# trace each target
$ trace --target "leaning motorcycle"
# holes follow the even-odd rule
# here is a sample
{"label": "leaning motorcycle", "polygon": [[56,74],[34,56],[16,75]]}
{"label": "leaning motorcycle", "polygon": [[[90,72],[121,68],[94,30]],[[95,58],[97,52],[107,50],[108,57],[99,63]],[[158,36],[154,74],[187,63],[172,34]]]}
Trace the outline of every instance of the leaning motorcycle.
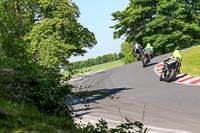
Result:
{"label": "leaning motorcycle", "polygon": [[160,81],[164,81],[163,80],[167,82],[170,82],[175,80],[178,73],[178,68],[179,62],[177,61],[173,61],[169,62],[164,62],[163,69],[162,67],[162,72],[160,76]]}
{"label": "leaning motorcycle", "polygon": [[144,51],[143,53],[142,62],[144,68],[150,61],[151,59],[151,51]]}
{"label": "leaning motorcycle", "polygon": [[135,53],[134,53],[138,61],[140,61],[142,57],[142,53],[141,49],[136,49]]}

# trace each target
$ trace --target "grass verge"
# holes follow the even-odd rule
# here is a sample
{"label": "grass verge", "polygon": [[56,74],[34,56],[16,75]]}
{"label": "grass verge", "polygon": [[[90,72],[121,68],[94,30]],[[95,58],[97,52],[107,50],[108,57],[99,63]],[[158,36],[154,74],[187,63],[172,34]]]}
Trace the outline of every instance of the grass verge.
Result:
{"label": "grass verge", "polygon": [[56,132],[62,133],[66,133],[71,132],[71,122],[65,118],[63,118],[52,116],[39,112],[35,107],[31,107],[26,105],[13,103],[9,102],[8,101],[1,98],[0,101],[0,132],[3,133],[13,132],[16,133],[58,133]]}
{"label": "grass verge", "polygon": [[[91,66],[92,67],[87,67],[82,69],[76,70],[76,72],[72,75],[78,75],[76,76],[81,75],[84,73],[89,72],[94,72],[95,71],[108,69],[123,65],[125,64],[120,60],[118,60],[116,61],[110,62],[97,65]],[[68,72],[64,72],[62,73],[66,76],[68,76]]]}
{"label": "grass verge", "polygon": [[200,45],[196,46],[194,46],[191,48],[183,52],[183,59],[181,69],[181,73],[186,73],[190,75],[193,75],[200,76]]}
{"label": "grass verge", "polygon": [[81,71],[95,71],[100,70],[107,69],[119,66],[123,65],[123,62],[121,60],[117,60],[117,61],[110,62],[102,64],[96,65],[89,67],[81,69]]}

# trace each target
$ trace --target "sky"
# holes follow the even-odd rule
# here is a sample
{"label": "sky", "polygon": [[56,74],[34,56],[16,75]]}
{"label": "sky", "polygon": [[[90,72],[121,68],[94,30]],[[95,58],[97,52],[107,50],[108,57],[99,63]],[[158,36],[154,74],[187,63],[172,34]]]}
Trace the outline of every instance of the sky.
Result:
{"label": "sky", "polygon": [[113,36],[114,29],[108,28],[118,22],[112,21],[112,13],[117,11],[121,11],[125,9],[128,5],[129,4],[129,0],[74,0],[74,1],[78,6],[81,14],[78,20],[83,26],[89,29],[89,31],[93,32],[95,35],[97,42],[97,44],[91,49],[87,49],[88,52],[83,56],[78,56],[74,57],[74,56],[69,59],[69,61],[73,62],[75,61],[86,60],[89,58],[96,58],[97,56],[101,56],[106,54],[115,53],[119,53],[120,51],[121,43],[125,41],[124,40],[123,38],[118,39],[114,39]]}

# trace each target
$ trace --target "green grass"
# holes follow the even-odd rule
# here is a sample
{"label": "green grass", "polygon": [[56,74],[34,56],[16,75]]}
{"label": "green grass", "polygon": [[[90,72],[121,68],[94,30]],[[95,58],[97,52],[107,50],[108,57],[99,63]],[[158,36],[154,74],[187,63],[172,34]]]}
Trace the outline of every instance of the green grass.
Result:
{"label": "green grass", "polygon": [[7,132],[14,133],[55,133],[57,132],[62,133],[66,133],[71,132],[70,128],[70,121],[65,118],[63,118],[52,116],[39,112],[36,108],[21,104],[20,105],[15,103],[8,102],[8,101],[1,98],[0,101],[0,132],[3,133],[9,133]]}
{"label": "green grass", "polygon": [[94,71],[107,69],[112,68],[123,65],[123,62],[121,60],[117,60],[117,61],[110,62],[102,64],[96,65],[89,67],[81,69],[81,71]]}
{"label": "green grass", "polygon": [[[87,67],[82,69],[76,70],[76,72],[72,75],[80,75],[87,72],[93,72],[94,71],[103,70],[116,67],[119,66],[124,65],[122,61],[121,60],[117,60],[117,61],[110,62],[97,65],[91,66],[92,67]],[[66,76],[68,76],[68,72],[64,72],[62,73]]]}
{"label": "green grass", "polygon": [[200,76],[200,45],[196,46],[195,46],[188,50],[183,52],[182,55],[183,55],[183,59],[181,69],[181,73],[186,73],[190,75],[195,75]]}

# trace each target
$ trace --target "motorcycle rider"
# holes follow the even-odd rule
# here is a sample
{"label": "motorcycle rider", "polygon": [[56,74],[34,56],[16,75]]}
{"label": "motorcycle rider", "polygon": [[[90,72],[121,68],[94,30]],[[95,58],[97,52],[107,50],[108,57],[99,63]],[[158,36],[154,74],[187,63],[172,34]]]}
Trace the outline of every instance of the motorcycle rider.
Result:
{"label": "motorcycle rider", "polygon": [[179,50],[174,50],[173,54],[171,54],[173,55],[163,61],[164,63],[168,61],[177,61],[178,63],[177,69],[178,73],[180,73],[180,69],[182,60],[182,55]]}
{"label": "motorcycle rider", "polygon": [[[136,54],[139,53],[141,59],[142,55],[142,46],[138,43],[136,42],[134,46],[133,44],[133,51],[135,56],[137,57]],[[140,60],[139,58],[138,60]]]}
{"label": "motorcycle rider", "polygon": [[146,51],[150,52],[150,55],[152,59],[153,57],[153,48],[150,43],[147,43],[147,44],[143,51],[145,52]]}

